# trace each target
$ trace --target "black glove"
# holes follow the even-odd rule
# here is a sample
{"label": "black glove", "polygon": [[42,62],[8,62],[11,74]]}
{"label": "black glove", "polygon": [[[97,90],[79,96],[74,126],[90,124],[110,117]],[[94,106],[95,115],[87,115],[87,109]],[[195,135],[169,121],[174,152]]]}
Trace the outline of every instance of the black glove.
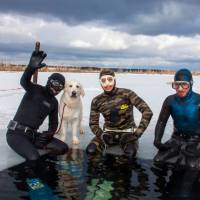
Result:
{"label": "black glove", "polygon": [[107,145],[112,145],[113,143],[113,137],[111,133],[106,133],[106,132],[102,134],[101,137],[102,141]]}
{"label": "black glove", "polygon": [[121,146],[125,146],[126,144],[136,142],[134,141],[138,140],[139,136],[133,133],[123,133],[121,137],[120,142]]}
{"label": "black glove", "polygon": [[42,62],[47,55],[45,52],[41,51],[33,51],[33,52],[30,59],[28,66],[29,67],[35,69],[39,69],[45,66],[47,65],[44,63],[42,63]]}
{"label": "black glove", "polygon": [[141,137],[144,131],[143,129],[139,128],[137,128],[133,133],[133,134],[137,141],[140,137]]}
{"label": "black glove", "polygon": [[161,145],[162,145],[160,140],[158,140],[154,139],[154,146],[158,149],[159,149]]}
{"label": "black glove", "polygon": [[161,141],[154,140],[154,144],[156,147],[158,149],[162,151],[165,151],[170,149],[171,148],[176,148],[177,144],[174,142],[170,140],[164,143],[159,142]]}
{"label": "black glove", "polygon": [[42,143],[43,144],[47,144],[53,137],[53,136],[52,132],[48,131],[43,131],[42,133],[38,133],[38,142]]}
{"label": "black glove", "polygon": [[182,146],[181,151],[183,154],[189,157],[200,157],[200,150],[198,146],[200,144],[196,143],[192,143],[194,144],[188,144],[184,146]]}

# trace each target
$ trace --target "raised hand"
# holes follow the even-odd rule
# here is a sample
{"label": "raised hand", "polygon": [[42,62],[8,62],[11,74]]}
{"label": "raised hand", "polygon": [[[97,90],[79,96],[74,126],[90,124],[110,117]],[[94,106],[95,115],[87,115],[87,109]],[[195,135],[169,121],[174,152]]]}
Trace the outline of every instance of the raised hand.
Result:
{"label": "raised hand", "polygon": [[35,69],[39,69],[46,66],[46,64],[44,63],[42,63],[44,59],[47,55],[44,51],[35,51],[37,50],[33,51],[32,55],[31,56],[28,66]]}

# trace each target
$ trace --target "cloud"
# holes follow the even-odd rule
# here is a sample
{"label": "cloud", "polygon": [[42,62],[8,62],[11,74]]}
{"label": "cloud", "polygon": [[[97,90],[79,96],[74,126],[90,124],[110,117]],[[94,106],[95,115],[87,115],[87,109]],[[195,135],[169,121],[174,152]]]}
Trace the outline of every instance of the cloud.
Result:
{"label": "cloud", "polygon": [[98,27],[85,24],[85,25],[70,26],[65,24],[61,21],[44,21],[44,19],[30,17],[26,17],[18,15],[10,15],[0,14],[0,39],[1,43],[9,43],[13,42],[20,43],[27,42],[31,43],[36,40],[40,40],[44,44],[49,44],[54,45],[58,47],[83,48],[87,48],[99,50],[113,50],[126,49],[127,47],[124,40],[127,34],[121,33],[113,30],[108,27]]}
{"label": "cloud", "polygon": [[56,0],[58,1],[40,0],[29,1],[23,0],[8,0],[1,2],[0,12],[5,13],[14,13],[26,16],[39,16],[43,18],[48,18],[48,21],[58,19],[62,21],[62,22],[71,26],[75,26],[87,23],[93,23],[111,27],[119,31],[127,32],[130,34],[145,34],[150,35],[167,34],[186,35],[199,33],[200,29],[199,25],[200,15],[199,11],[200,5],[198,1],[194,0],[187,1],[185,0],[171,0],[165,1],[155,0],[151,1],[141,0],[140,1],[134,0],[86,0],[82,1],[78,0]]}
{"label": "cloud", "polygon": [[39,40],[43,49],[48,52],[48,62],[59,64],[101,66],[153,66],[160,65],[167,66],[174,65],[197,66],[199,63],[200,38],[199,15],[199,5],[198,1],[165,1],[161,1],[157,0],[153,1],[115,0],[104,0],[100,1],[94,0],[87,0],[83,1],[71,0],[66,1],[62,0],[55,1],[39,0],[26,2],[25,0],[17,1],[8,0],[0,6],[0,56],[5,57],[8,59],[22,62],[26,62],[34,46],[35,41]]}
{"label": "cloud", "polygon": [[81,40],[76,40],[71,42],[70,41],[70,46],[77,48],[89,48],[93,46],[89,43]]}

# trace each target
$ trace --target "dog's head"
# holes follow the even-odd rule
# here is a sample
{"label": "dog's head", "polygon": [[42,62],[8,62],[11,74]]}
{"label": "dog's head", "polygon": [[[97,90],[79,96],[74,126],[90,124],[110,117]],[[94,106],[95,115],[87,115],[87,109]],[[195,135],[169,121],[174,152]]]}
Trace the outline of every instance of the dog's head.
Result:
{"label": "dog's head", "polygon": [[82,98],[85,94],[84,90],[82,86],[79,82],[74,80],[69,80],[71,81],[67,81],[65,85],[64,92],[66,92],[70,97],[75,98],[80,97],[81,94]]}

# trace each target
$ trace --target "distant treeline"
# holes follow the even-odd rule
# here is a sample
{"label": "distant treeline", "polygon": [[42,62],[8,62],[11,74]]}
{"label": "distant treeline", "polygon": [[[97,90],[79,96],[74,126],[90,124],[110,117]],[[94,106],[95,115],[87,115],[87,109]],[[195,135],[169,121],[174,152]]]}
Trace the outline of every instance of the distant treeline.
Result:
{"label": "distant treeline", "polygon": [[[47,66],[41,69],[40,70],[40,71],[47,72],[66,72],[85,73],[91,73],[100,72],[101,69],[105,67],[89,67],[71,66]],[[146,74],[174,74],[175,70],[154,69],[128,68],[109,68],[111,69],[118,73],[136,73],[141,74],[139,73]],[[24,71],[26,67],[26,65],[16,64],[6,64],[0,63],[0,71]],[[200,72],[195,71],[194,73],[193,71],[193,75],[200,75]]]}

